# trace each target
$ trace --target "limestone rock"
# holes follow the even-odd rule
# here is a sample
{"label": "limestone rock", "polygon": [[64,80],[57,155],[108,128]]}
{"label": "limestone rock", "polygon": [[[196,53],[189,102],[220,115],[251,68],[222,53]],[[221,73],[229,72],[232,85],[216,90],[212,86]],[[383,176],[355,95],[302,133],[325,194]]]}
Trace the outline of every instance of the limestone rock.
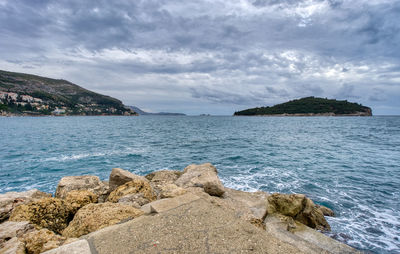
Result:
{"label": "limestone rock", "polygon": [[139,179],[143,180],[146,179],[142,176],[139,176],[132,173],[126,170],[119,168],[113,168],[109,177],[109,191],[111,192],[117,188],[118,187],[124,184],[133,180]]}
{"label": "limestone rock", "polygon": [[51,197],[51,194],[42,192],[36,189],[33,189],[28,191],[22,192],[9,192],[2,194],[0,194],[0,222],[4,221],[8,219],[12,211],[16,206],[32,201],[40,199],[46,197]]}
{"label": "limestone rock", "polygon": [[92,254],[89,244],[86,240],[78,240],[68,244],[64,243],[65,244],[55,249],[53,249],[49,251],[44,252],[44,254]]}
{"label": "limestone rock", "polygon": [[130,205],[136,208],[139,208],[144,205],[150,202],[151,201],[144,197],[144,193],[134,193],[136,194],[131,194],[123,196],[124,197],[119,198],[118,203],[124,204],[126,205]]}
{"label": "limestone rock", "polygon": [[286,194],[274,193],[268,197],[269,206],[267,210],[268,214],[272,214],[276,213],[291,217],[296,220],[312,228],[325,231],[329,231],[330,227],[323,214],[321,210],[308,198],[302,194]]}
{"label": "limestone rock", "polygon": [[16,222],[8,221],[7,221],[1,224],[0,225],[0,244],[1,244],[15,237],[20,237],[25,234],[34,230],[35,230],[34,226],[27,221]]}
{"label": "limestone rock", "polygon": [[108,198],[109,203],[110,202],[118,202],[119,199],[124,196],[131,194],[143,193],[143,197],[151,201],[155,200],[156,196],[152,188],[149,183],[146,179],[135,179],[135,180],[128,182],[123,185],[119,186],[118,188],[111,192]]}
{"label": "limestone rock", "polygon": [[69,192],[68,191],[65,201],[69,206],[71,210],[71,211],[74,215],[79,209],[88,204],[93,203],[97,203],[98,199],[98,196],[91,191],[85,190],[74,190]]}
{"label": "limestone rock", "polygon": [[79,210],[76,214],[74,218],[70,223],[68,227],[63,231],[63,236],[68,237],[78,237],[111,225],[117,224],[123,221],[132,219],[142,215],[143,213],[142,211],[127,205],[106,202],[106,203],[95,204],[91,204],[87,205]]}
{"label": "limestone rock", "polygon": [[59,181],[55,195],[58,198],[64,199],[67,195],[67,193],[73,190],[87,190],[91,191],[100,197],[108,193],[108,187],[96,176],[85,175],[83,176],[70,176],[64,177]]}
{"label": "limestone rock", "polygon": [[184,189],[174,184],[167,184],[165,185],[161,185],[160,188],[160,192],[159,197],[162,198],[171,198],[179,196],[184,194],[188,192]]}
{"label": "limestone rock", "polygon": [[329,216],[334,217],[335,215],[335,213],[329,208],[322,205],[318,205],[316,206],[320,209],[324,216]]}
{"label": "limestone rock", "polygon": [[258,220],[264,220],[265,216],[266,216],[268,203],[268,198],[269,194],[265,192],[260,191],[254,192],[246,192],[232,189],[228,188],[225,188],[225,194],[223,200],[234,209],[235,209],[240,216],[247,220],[255,221]]}
{"label": "limestone rock", "polygon": [[164,183],[162,184],[170,183],[174,183],[183,173],[183,172],[175,170],[162,170],[154,172],[153,172],[145,176],[149,181],[157,183]]}
{"label": "limestone rock", "polygon": [[14,237],[9,240],[3,243],[0,243],[0,253],[3,254],[26,254],[25,250],[25,246],[23,242],[18,239],[17,237]]}
{"label": "limestone rock", "polygon": [[190,165],[184,169],[184,173],[175,181],[175,184],[181,187],[202,187],[207,194],[214,196],[221,196],[225,193],[224,187],[219,179],[217,173],[217,169],[213,165],[209,163],[198,165]]}
{"label": "limestone rock", "polygon": [[71,211],[65,201],[57,198],[43,198],[43,199],[25,204],[19,206],[14,209],[10,217],[10,221],[29,221],[34,224],[51,230],[58,233],[61,233],[63,229],[67,227],[69,219],[71,215]]}
{"label": "limestone rock", "polygon": [[27,234],[22,237],[22,240],[25,244],[26,250],[28,254],[38,254],[43,252],[49,250],[56,248],[62,245],[66,239],[66,238],[55,234],[51,231],[47,229],[42,229],[38,231],[34,231]]}

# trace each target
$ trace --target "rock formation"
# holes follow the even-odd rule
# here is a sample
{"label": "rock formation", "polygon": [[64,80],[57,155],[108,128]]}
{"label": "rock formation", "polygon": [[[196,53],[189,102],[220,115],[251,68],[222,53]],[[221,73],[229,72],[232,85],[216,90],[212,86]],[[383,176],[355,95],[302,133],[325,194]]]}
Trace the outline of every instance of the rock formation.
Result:
{"label": "rock formation", "polygon": [[164,170],[151,173],[144,177],[133,174],[123,169],[116,168],[110,173],[109,183],[100,181],[97,176],[73,176],[63,177],[58,184],[55,198],[36,190],[20,193],[8,193],[0,195],[2,218],[10,219],[0,224],[0,253],[38,253],[45,252],[49,254],[78,253],[88,254],[95,253],[123,253],[134,251],[141,253],[185,253],[195,250],[200,253],[212,252],[229,253],[235,252],[270,253],[356,253],[355,250],[328,237],[315,230],[327,231],[331,228],[323,215],[334,215],[333,211],[326,207],[314,204],[312,200],[301,194],[288,194],[238,191],[223,186],[213,165],[208,163],[199,165],[190,165],[182,171]]}

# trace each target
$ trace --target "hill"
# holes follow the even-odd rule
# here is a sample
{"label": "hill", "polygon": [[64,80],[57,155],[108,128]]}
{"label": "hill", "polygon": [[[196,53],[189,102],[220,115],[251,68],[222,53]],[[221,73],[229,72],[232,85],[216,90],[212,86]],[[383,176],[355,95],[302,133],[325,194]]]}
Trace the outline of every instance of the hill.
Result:
{"label": "hill", "polygon": [[133,115],[137,115],[133,110],[123,105],[121,101],[117,99],[90,91],[68,81],[60,79],[53,79],[29,74],[9,72],[0,70],[0,113],[4,114],[43,115]]}
{"label": "hill", "polygon": [[161,112],[156,113],[152,113],[146,112],[135,106],[129,106],[130,108],[140,115],[145,115],[162,116],[186,116],[186,114],[180,113]]}
{"label": "hill", "polygon": [[295,116],[319,116],[323,115],[330,116],[372,116],[372,111],[370,108],[357,103],[352,103],[347,101],[343,101],[331,99],[312,97],[303,98],[276,105],[271,107],[260,107],[248,109],[241,111],[235,112],[234,115],[237,116],[270,115]]}

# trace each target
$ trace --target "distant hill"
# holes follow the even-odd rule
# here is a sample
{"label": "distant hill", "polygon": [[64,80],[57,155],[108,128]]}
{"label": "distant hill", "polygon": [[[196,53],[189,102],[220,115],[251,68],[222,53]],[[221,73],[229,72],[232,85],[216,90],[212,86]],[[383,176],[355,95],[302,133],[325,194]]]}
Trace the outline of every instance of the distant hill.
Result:
{"label": "distant hill", "polygon": [[146,112],[135,106],[129,106],[129,107],[140,115],[155,115],[160,116],[158,115],[175,116],[186,116],[186,114],[180,113],[170,113],[166,112],[152,113]]}
{"label": "distant hill", "polygon": [[260,107],[248,109],[236,112],[233,114],[236,116],[270,115],[295,116],[318,116],[322,115],[331,116],[372,116],[372,111],[370,108],[357,103],[352,103],[347,101],[343,101],[331,99],[312,97],[303,98],[276,105],[271,107]]}
{"label": "distant hill", "polygon": [[117,99],[90,91],[68,81],[60,79],[52,79],[34,75],[10,72],[0,70],[0,113],[5,114],[46,115],[54,114],[57,115],[137,115],[133,110],[123,105],[121,101]]}

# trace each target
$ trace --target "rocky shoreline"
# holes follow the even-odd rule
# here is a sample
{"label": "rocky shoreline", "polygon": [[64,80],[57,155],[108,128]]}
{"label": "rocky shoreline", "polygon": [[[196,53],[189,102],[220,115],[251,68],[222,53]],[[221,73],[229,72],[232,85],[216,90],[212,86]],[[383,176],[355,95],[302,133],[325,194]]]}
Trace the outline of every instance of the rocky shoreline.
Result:
{"label": "rocky shoreline", "polygon": [[117,167],[112,170],[108,181],[102,181],[96,176],[66,176],[60,180],[54,195],[34,189],[26,192],[10,192],[0,195],[0,253],[94,253],[270,253],[358,253],[358,251],[321,233],[331,229],[324,216],[334,216],[333,211],[328,208],[314,204],[312,200],[301,194],[288,194],[238,191],[223,186],[213,165],[207,163],[199,165],[190,165],[182,171],[166,170],[157,171],[144,176],[139,176]]}

